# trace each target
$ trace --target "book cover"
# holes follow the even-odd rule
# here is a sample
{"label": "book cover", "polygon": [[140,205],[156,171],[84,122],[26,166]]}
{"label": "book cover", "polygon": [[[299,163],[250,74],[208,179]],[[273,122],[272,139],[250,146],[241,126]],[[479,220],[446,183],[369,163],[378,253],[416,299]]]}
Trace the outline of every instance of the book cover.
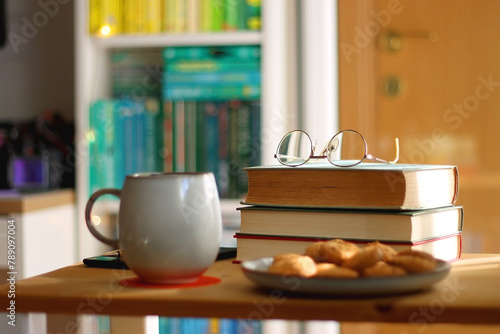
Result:
{"label": "book cover", "polygon": [[[288,253],[296,253],[303,254],[306,248],[310,245],[316,242],[329,240],[333,238],[313,238],[286,236],[279,236],[237,233],[233,236],[237,239],[237,256],[234,262],[239,262],[247,260],[251,260],[264,257],[271,257],[279,254]],[[446,261],[454,261],[460,258],[462,246],[462,240],[461,233],[438,238],[430,239],[416,243],[404,242],[383,242],[397,251],[410,249],[423,251],[428,253],[439,259]],[[343,239],[357,244],[361,247],[368,242],[375,241],[374,239],[362,241]]]}
{"label": "book cover", "polygon": [[455,234],[462,232],[464,219],[463,206],[453,206],[434,209],[409,211],[385,210],[355,210],[288,208],[251,206],[238,208],[241,214],[241,225],[240,232],[248,234],[261,234],[282,236],[286,230],[286,235],[291,236],[314,238],[337,238],[353,240],[378,240],[382,242],[420,242],[430,239]]}
{"label": "book cover", "polygon": [[383,209],[395,209],[414,210],[454,205],[457,199],[459,186],[457,166],[441,165],[363,163],[353,167],[337,167],[327,163],[308,163],[297,167],[290,167],[279,165],[250,167],[246,168],[248,175],[248,192],[244,204],[296,207],[350,208]]}

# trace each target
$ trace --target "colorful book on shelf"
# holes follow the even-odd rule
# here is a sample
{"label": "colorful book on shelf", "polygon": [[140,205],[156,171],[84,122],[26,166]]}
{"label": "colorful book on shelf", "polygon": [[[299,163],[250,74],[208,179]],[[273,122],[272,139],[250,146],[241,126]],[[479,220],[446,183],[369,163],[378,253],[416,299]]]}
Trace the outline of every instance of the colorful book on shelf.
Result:
{"label": "colorful book on shelf", "polygon": [[286,208],[250,206],[238,208],[241,214],[241,225],[240,232],[246,234],[260,234],[281,236],[285,234],[289,236],[314,238],[318,237],[323,238],[331,237],[354,240],[377,240],[383,242],[409,242],[416,243],[439,237],[461,233],[463,229],[463,206],[452,206],[433,209],[412,211],[378,210],[348,210],[326,209]]}
{"label": "colorful book on shelf", "polygon": [[90,161],[89,168],[89,190],[90,194],[101,188],[117,187],[114,181],[114,169],[115,171],[114,148],[116,146],[115,137],[115,125],[113,121],[114,101],[110,100],[97,100],[91,106],[89,112],[89,157]]}
{"label": "colorful book on shelf", "polygon": [[244,0],[244,29],[251,30],[261,30],[261,0]]}
{"label": "colorful book on shelf", "polygon": [[[306,248],[315,242],[336,239],[331,237],[327,238],[322,238],[318,237],[314,238],[303,237],[267,235],[263,234],[253,234],[237,233],[233,236],[237,239],[237,254],[235,262],[239,262],[249,260],[266,257],[271,257],[279,254],[288,253],[296,253],[303,254]],[[415,243],[407,242],[383,242],[397,251],[410,249],[423,251],[428,253],[439,259],[446,261],[455,261],[461,257],[462,241],[461,233],[457,233],[452,235],[429,239]],[[361,247],[365,244],[376,239],[362,241],[343,239],[357,244]]]}
{"label": "colorful book on shelf", "polygon": [[190,46],[168,47],[164,48],[162,53],[164,61],[167,65],[170,62],[177,60],[216,60],[222,63],[232,63],[254,61],[260,59],[261,53],[261,49],[260,45],[226,45],[224,46]]}
{"label": "colorful book on shelf", "polygon": [[167,85],[171,85],[179,87],[186,86],[194,86],[206,84],[211,85],[236,84],[261,84],[261,74],[258,68],[254,70],[248,71],[237,70],[224,72],[200,72],[178,73],[165,73],[163,78]]}
{"label": "colorful book on shelf", "polygon": [[214,101],[237,100],[252,100],[259,99],[261,90],[260,88],[260,84],[254,84],[232,85],[231,84],[214,86],[210,85],[202,86],[176,86],[167,84],[163,89],[163,96],[169,100],[179,100],[202,101],[210,100]]}
{"label": "colorful book on shelf", "polygon": [[289,167],[280,165],[251,167],[246,168],[248,175],[248,191],[247,196],[243,204],[254,205],[297,207],[339,208],[394,209],[415,210],[448,206],[455,204],[458,196],[458,171],[456,166],[442,165],[362,163],[353,167],[337,167],[327,163],[309,163],[296,167]]}

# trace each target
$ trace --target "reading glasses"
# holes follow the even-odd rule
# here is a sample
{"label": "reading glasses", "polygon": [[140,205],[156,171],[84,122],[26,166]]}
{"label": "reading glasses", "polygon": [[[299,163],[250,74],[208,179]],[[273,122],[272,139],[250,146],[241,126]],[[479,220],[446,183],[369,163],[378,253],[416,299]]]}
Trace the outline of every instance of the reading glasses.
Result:
{"label": "reading glasses", "polygon": [[294,130],[287,133],[281,140],[278,145],[276,153],[274,156],[280,163],[286,166],[293,167],[303,165],[311,159],[321,159],[325,158],[333,165],[340,167],[350,167],[358,165],[364,160],[370,160],[383,163],[395,164],[399,158],[399,143],[398,138],[395,139],[396,153],[395,159],[391,161],[387,161],[376,157],[368,153],[368,148],[365,138],[358,132],[354,130],[344,130],[339,132],[333,136],[322,150],[319,155],[314,155],[316,148],[316,142],[314,145],[309,135],[305,132],[301,130]]}

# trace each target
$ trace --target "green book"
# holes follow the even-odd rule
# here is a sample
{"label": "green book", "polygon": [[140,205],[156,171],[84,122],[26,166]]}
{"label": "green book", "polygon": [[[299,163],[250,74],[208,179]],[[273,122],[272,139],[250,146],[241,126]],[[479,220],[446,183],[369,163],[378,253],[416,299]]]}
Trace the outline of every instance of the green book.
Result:
{"label": "green book", "polygon": [[244,19],[246,24],[246,29],[251,30],[261,30],[261,0],[245,0],[245,15]]}
{"label": "green book", "polygon": [[223,46],[190,46],[168,47],[163,49],[162,56],[164,61],[168,66],[168,62],[181,59],[182,60],[188,59],[192,60],[197,59],[210,59],[217,60],[221,62],[248,60],[256,60],[260,59],[261,53],[261,49],[260,45],[227,45]]}

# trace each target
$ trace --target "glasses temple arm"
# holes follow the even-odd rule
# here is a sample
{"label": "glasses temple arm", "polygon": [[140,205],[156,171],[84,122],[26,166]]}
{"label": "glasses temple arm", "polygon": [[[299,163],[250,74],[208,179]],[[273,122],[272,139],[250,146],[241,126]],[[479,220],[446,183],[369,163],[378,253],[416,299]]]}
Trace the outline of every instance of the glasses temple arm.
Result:
{"label": "glasses temple arm", "polygon": [[393,161],[389,161],[390,164],[396,164],[399,159],[399,141],[397,137],[396,136],[395,141],[396,152],[395,159]]}

